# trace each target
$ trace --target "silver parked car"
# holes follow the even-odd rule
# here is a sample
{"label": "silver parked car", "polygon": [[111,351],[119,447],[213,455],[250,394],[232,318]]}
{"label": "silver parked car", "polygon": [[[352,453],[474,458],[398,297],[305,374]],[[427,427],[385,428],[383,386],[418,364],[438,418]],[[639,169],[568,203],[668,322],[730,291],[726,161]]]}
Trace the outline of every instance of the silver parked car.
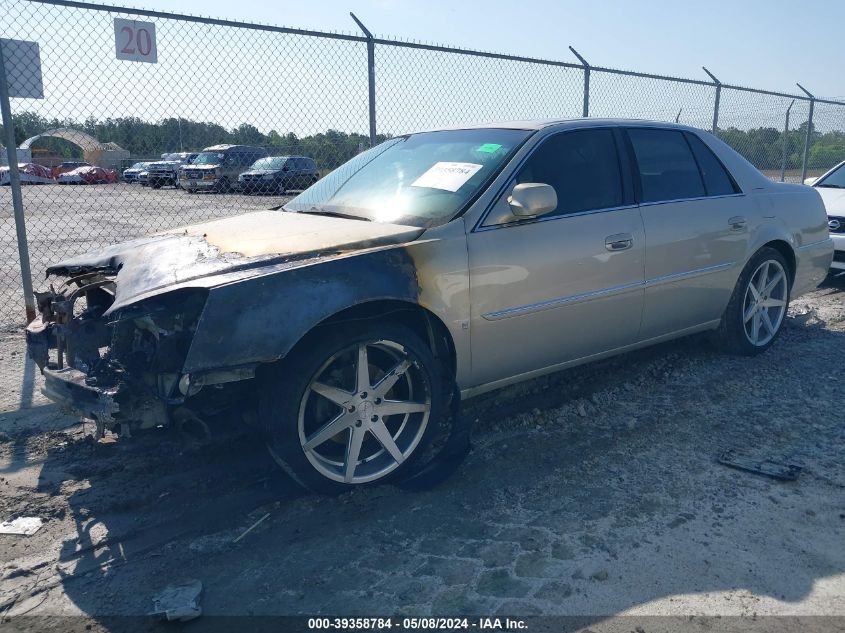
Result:
{"label": "silver parked car", "polygon": [[[834,253],[822,200],[813,188],[772,182],[726,145],[706,132],[679,125],[621,120],[519,122],[394,137],[350,160],[277,211],[254,212],[163,233],[54,264],[47,272],[66,281],[58,290],[38,294],[40,317],[27,328],[29,353],[44,372],[46,395],[97,420],[99,429],[153,428],[180,416],[249,410],[275,458],[300,484],[331,493],[374,482],[404,482],[449,468],[468,446],[468,422],[455,413],[459,400],[557,370],[697,332],[711,331],[719,345],[734,354],[755,355],[770,347],[781,329],[790,299],[813,288],[824,278]],[[87,309],[74,312],[74,302],[84,295]]]}
{"label": "silver parked car", "polygon": [[831,270],[838,275],[845,274],[845,161],[843,161],[818,178],[809,178],[805,180],[805,184],[812,185],[819,193],[825,205],[828,217],[828,225],[835,250]]}

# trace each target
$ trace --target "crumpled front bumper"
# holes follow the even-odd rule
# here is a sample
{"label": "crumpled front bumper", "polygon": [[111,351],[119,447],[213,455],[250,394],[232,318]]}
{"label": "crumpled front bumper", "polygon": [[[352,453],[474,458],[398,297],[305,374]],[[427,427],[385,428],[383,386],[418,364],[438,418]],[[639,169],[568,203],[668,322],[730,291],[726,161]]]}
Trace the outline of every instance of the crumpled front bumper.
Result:
{"label": "crumpled front bumper", "polygon": [[120,387],[100,388],[91,383],[91,378],[81,371],[73,368],[54,369],[44,368],[44,386],[42,391],[46,397],[63,407],[74,410],[83,416],[105,423],[113,420],[115,414],[121,410],[115,398],[120,394]]}
{"label": "crumpled front bumper", "polygon": [[41,367],[44,378],[44,385],[42,392],[47,398],[65,408],[74,410],[84,416],[108,423],[120,409],[116,399],[121,391],[121,385],[111,386],[106,388],[97,386],[97,379],[76,368],[71,367],[57,368],[55,364],[49,362],[50,349],[56,348],[55,323],[46,323],[40,315],[26,327],[26,341],[28,355]]}

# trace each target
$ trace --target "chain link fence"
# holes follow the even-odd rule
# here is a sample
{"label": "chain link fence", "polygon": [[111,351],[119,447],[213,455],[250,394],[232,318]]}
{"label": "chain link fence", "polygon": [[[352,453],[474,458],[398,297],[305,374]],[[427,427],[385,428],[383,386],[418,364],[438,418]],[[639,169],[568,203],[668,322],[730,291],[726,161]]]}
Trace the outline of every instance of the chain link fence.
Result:
{"label": "chain link fence", "polygon": [[[38,42],[43,80],[43,99],[11,98],[14,139],[24,182],[44,181],[21,188],[35,290],[45,287],[44,269],[51,262],[104,245],[193,222],[280,205],[308,182],[273,182],[268,191],[239,191],[238,178],[258,156],[300,156],[312,159],[322,176],[375,142],[416,130],[505,119],[626,117],[676,121],[714,131],[770,177],[798,182],[806,175],[817,175],[845,158],[845,104],[817,99],[807,94],[786,95],[703,80],[667,77],[591,66],[573,50],[580,63],[533,59],[372,37],[362,24],[362,35],[326,33],[60,0],[1,0],[0,25],[4,38]],[[0,187],[4,210],[0,226],[0,408],[13,409],[39,402],[37,371],[23,351],[24,296],[10,187]],[[180,162],[220,144],[246,147],[239,154],[218,148],[203,155],[228,162],[212,183],[149,179],[156,169],[172,175],[187,171]],[[117,58],[148,53],[152,63]],[[79,161],[103,168],[72,171]],[[0,171],[0,182],[9,182],[8,171]],[[287,162],[296,173],[298,161]]]}

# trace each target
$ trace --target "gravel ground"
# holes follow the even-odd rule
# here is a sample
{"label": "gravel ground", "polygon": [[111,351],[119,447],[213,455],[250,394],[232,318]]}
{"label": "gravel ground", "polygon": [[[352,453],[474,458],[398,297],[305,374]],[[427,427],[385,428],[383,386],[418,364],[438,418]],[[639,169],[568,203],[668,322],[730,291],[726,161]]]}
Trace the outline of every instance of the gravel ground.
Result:
{"label": "gravel ground", "polygon": [[[753,359],[719,355],[698,336],[564,372],[466,402],[463,413],[477,418],[473,451],[454,477],[432,491],[411,493],[384,486],[328,498],[302,493],[272,467],[260,447],[233,419],[202,445],[159,430],[110,445],[92,445],[86,429],[48,405],[0,414],[0,517],[37,514],[46,524],[32,537],[0,536],[0,612],[14,624],[106,630],[113,628],[111,616],[148,614],[154,594],[168,584],[196,577],[204,584],[202,625],[216,615],[336,614],[385,615],[583,615],[593,630],[619,622],[618,630],[635,631],[630,616],[681,616],[689,629],[714,630],[715,622],[698,616],[744,616],[735,630],[746,630],[762,616],[838,616],[839,631],[845,623],[845,426],[837,408],[845,354],[845,285],[830,284],[794,302],[782,336],[768,353]],[[803,466],[799,480],[786,483],[719,465],[714,459],[726,449]],[[81,617],[52,620],[14,619],[20,614]],[[270,515],[236,544],[235,539],[264,515]],[[782,629],[811,628],[805,619]]]}

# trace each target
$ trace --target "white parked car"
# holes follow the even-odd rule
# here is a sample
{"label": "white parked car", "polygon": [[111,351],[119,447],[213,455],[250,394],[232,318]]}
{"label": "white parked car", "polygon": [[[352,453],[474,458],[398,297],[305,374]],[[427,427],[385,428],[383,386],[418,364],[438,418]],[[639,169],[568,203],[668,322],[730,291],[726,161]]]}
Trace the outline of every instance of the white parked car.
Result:
{"label": "white parked car", "polygon": [[818,178],[809,178],[804,181],[805,184],[813,186],[821,196],[827,212],[829,231],[834,243],[835,252],[831,268],[839,274],[845,274],[845,161],[843,161]]}

